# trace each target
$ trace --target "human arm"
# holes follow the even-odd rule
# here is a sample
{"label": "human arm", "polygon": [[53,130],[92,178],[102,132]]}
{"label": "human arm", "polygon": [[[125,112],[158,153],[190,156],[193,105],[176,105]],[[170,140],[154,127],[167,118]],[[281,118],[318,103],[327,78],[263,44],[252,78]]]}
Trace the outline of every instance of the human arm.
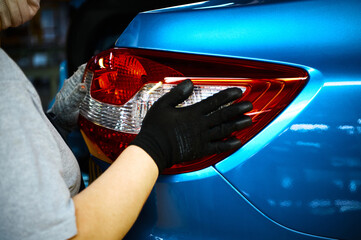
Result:
{"label": "human arm", "polygon": [[4,30],[8,28],[9,27],[16,27],[24,23],[32,18],[37,12],[40,6],[40,0],[16,0],[8,1],[0,0],[0,30]]}
{"label": "human arm", "polygon": [[112,165],[95,181],[87,188],[73,198],[74,203],[78,233],[73,239],[122,239],[134,223],[139,213],[150,193],[158,176],[158,170],[157,166],[151,157],[142,149],[136,146],[130,146],[122,152],[122,153]]}

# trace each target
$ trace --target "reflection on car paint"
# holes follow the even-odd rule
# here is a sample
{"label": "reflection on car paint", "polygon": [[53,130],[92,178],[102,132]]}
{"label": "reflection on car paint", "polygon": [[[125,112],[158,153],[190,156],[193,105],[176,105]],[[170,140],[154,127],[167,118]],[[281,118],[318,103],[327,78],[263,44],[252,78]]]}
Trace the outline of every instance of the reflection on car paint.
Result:
{"label": "reflection on car paint", "polygon": [[329,126],[328,126],[324,124],[293,124],[290,128],[290,130],[295,131],[305,132],[306,133],[310,131],[317,131],[317,130],[321,131],[325,131],[329,129]]}

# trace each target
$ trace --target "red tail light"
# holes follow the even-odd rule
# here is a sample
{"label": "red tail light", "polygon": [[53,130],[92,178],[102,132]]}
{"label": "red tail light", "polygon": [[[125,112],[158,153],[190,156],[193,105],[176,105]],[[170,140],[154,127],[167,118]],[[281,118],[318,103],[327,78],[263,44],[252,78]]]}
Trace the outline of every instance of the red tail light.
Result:
{"label": "red tail light", "polygon": [[[167,52],[135,49],[112,49],[101,53],[90,60],[83,78],[90,90],[81,107],[80,125],[82,133],[91,153],[96,157],[109,163],[113,162],[140,130],[142,120],[150,106],[162,95],[169,90],[176,84],[187,78],[192,80],[195,86],[195,93],[184,105],[191,104],[228,87],[241,87],[244,93],[241,99],[236,101],[248,100],[252,102],[254,109],[248,114],[252,117],[253,125],[248,128],[232,134],[244,144],[257,134],[287,106],[303,88],[309,75],[305,70],[285,65],[249,60]],[[201,169],[217,163],[231,153],[210,156],[187,163],[179,164],[165,170],[162,174],[172,174],[192,171]]]}

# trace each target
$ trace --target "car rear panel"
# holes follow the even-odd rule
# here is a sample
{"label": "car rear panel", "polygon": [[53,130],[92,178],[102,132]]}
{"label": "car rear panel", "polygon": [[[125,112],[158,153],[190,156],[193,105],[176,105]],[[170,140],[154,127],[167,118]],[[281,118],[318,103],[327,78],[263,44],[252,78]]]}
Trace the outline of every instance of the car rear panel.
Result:
{"label": "car rear panel", "polygon": [[327,239],[313,236],[289,229],[282,226],[266,216],[250,204],[247,199],[229,184],[213,167],[211,167],[191,173],[168,176],[161,176],[148,199],[137,221],[125,239],[145,239],[158,240],[162,239],[166,240],[171,239],[205,239],[209,240],[230,239],[261,239],[265,240],[278,239],[292,239],[296,240]]}
{"label": "car rear panel", "polygon": [[139,14],[132,22],[118,40],[115,46],[150,49],[262,60],[297,66],[307,70],[310,76],[308,84],[295,100],[265,129],[234,154],[212,167],[192,173],[161,177],[145,207],[139,221],[130,234],[138,234],[154,239],[223,239],[243,237],[247,239],[273,239],[279,235],[283,239],[305,239],[313,237],[301,233],[333,238],[350,239],[360,239],[361,205],[361,110],[360,102],[361,90],[361,3],[357,1],[321,1],[254,1],[250,4],[245,1],[213,1],[180,8],[153,11]]}

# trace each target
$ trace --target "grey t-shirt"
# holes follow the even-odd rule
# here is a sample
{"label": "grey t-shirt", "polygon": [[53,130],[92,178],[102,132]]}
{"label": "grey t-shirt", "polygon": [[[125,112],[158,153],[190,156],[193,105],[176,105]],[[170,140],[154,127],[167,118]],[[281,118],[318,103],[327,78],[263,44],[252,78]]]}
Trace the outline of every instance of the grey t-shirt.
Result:
{"label": "grey t-shirt", "polygon": [[69,239],[77,233],[74,204],[71,197],[79,191],[80,181],[80,173],[78,164],[74,156],[59,134],[48,120],[42,109],[40,99],[33,86],[20,69],[7,55],[0,47],[0,175],[0,239]]}

